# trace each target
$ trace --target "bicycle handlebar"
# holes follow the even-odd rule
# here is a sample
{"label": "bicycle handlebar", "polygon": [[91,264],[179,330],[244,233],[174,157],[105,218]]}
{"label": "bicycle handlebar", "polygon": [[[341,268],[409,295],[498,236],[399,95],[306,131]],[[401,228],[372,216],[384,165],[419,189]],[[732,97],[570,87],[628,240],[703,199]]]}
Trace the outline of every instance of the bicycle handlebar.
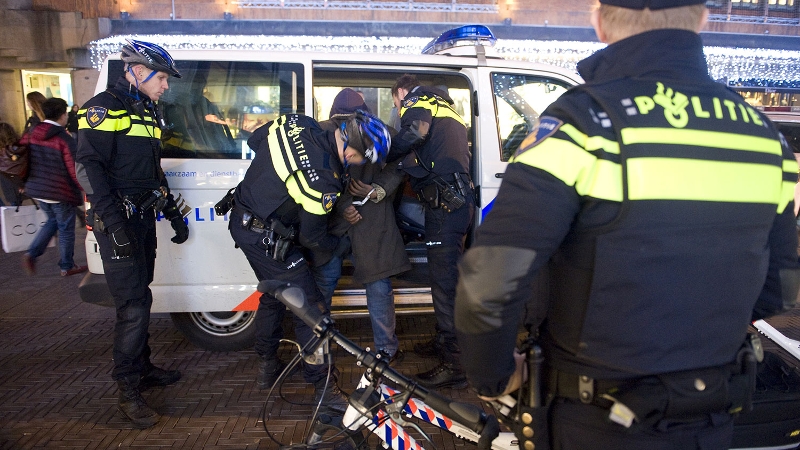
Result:
{"label": "bicycle handlebar", "polygon": [[495,416],[489,416],[480,408],[471,404],[456,402],[437,393],[420,386],[410,379],[391,368],[386,361],[376,357],[342,335],[332,325],[332,321],[316,308],[307,303],[304,290],[290,283],[281,281],[266,280],[259,283],[258,291],[272,295],[283,303],[321,338],[330,338],[349,353],[355,356],[362,365],[385,377],[422,400],[431,407],[458,423],[482,435],[481,440],[484,445],[491,442],[500,430]]}

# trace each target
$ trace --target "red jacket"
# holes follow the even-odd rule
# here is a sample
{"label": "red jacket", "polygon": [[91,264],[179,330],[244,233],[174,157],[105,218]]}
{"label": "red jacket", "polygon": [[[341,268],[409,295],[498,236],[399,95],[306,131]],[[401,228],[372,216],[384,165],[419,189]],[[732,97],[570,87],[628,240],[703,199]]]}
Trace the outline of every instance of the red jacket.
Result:
{"label": "red jacket", "polygon": [[83,202],[80,185],[77,180],[75,170],[75,159],[76,145],[75,141],[67,132],[65,128],[51,123],[43,122],[38,124],[22,137],[21,142],[29,145],[31,151],[29,176],[25,183],[25,194],[30,197],[61,202],[75,205],[79,205]]}

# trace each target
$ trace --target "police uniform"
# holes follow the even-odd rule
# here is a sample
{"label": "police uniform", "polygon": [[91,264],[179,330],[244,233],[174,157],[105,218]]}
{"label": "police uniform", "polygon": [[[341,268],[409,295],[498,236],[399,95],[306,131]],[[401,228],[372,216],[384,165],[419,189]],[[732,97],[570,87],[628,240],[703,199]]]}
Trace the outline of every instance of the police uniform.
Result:
{"label": "police uniform", "polygon": [[[149,365],[148,327],[152,295],[148,285],[153,279],[156,250],[155,211],[152,207],[137,211],[126,210],[123,204],[127,200],[133,202],[163,188],[169,189],[160,166],[161,130],[157,125],[154,103],[121,76],[115,86],[91,98],[78,112],[79,134],[75,171],[92,207],[90,220],[94,218],[94,235],[98,244],[107,282],[114,299],[118,317],[115,330],[113,379],[119,380],[128,375],[143,373]],[[122,226],[132,235],[134,253],[132,257],[116,258],[108,232]]]}
{"label": "police uniform", "polygon": [[[323,302],[301,247],[310,251],[316,264],[325,264],[337,250],[339,239],[327,232],[327,216],[342,190],[341,175],[343,169],[337,153],[335,134],[321,129],[316,121],[308,116],[293,114],[280,117],[257,129],[247,142],[256,154],[242,181],[235,190],[234,203],[229,226],[232,237],[245,254],[258,279],[288,281],[303,288],[312,304]],[[274,297],[266,293],[261,296],[256,319],[256,351],[263,360],[275,360],[282,333],[281,324],[285,307]],[[327,365],[308,366],[305,369],[305,380],[313,384],[326,376]],[[295,331],[302,345],[308,342],[314,334],[299,318],[295,317]]]}
{"label": "police uniform", "polygon": [[[690,31],[664,29],[647,32],[616,42],[578,64],[587,84],[568,91],[543,112],[539,123],[509,164],[498,195],[462,265],[456,309],[456,323],[468,378],[480,395],[495,396],[502,392],[515,365],[511,359],[521,310],[530,299],[547,317],[540,331],[548,367],[547,392],[554,399],[550,414],[553,448],[727,448],[732,434],[730,398],[719,400],[709,380],[717,380],[734,397],[748,393],[724,372],[734,373],[750,321],[783,311],[796,298],[798,273],[795,226],[790,205],[797,167],[790,149],[770,122],[734,92],[709,78],[700,36]],[[650,416],[640,413],[674,392],[663,387],[677,377],[696,404],[666,411],[655,405]],[[547,264],[550,297],[529,299],[531,281]],[[635,420],[622,408],[614,412],[620,403],[637,415]]]}
{"label": "police uniform", "polygon": [[[425,235],[433,304],[436,317],[438,338],[443,362],[451,365],[457,375],[455,379],[462,383],[464,379],[458,360],[459,348],[456,339],[453,321],[453,309],[457,276],[457,262],[463,252],[465,237],[473,220],[475,204],[469,173],[471,155],[469,151],[466,124],[453,107],[453,100],[445,93],[435,88],[419,86],[409,92],[403,102],[400,112],[401,122],[399,131],[392,141],[392,153],[404,156],[402,167],[411,177],[411,186],[423,200],[425,207]],[[444,184],[461,194],[465,203],[457,209],[448,209],[440,200]],[[419,375],[424,383],[424,374]]]}

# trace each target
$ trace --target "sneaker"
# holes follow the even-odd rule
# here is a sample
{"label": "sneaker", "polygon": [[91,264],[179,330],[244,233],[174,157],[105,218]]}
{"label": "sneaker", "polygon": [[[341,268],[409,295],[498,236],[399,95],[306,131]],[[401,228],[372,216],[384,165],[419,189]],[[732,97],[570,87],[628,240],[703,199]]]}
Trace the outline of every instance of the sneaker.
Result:
{"label": "sneaker", "polygon": [[181,372],[177,370],[167,370],[153,366],[148,371],[141,376],[139,384],[139,388],[140,392],[153,387],[161,387],[173,384],[181,379]]}
{"label": "sneaker", "polygon": [[35,259],[31,257],[27,252],[22,255],[22,266],[26,273],[30,276],[34,275],[36,271],[35,263]]}
{"label": "sneaker", "polygon": [[419,356],[425,358],[439,358],[442,352],[442,345],[438,338],[438,334],[428,341],[422,343],[414,344],[413,349],[414,353]]}
{"label": "sneaker", "polygon": [[441,363],[429,371],[418,373],[415,377],[421,386],[431,389],[436,389],[448,387],[454,389],[462,389],[467,387],[468,383],[464,371],[457,368],[452,364],[446,363]]}
{"label": "sneaker", "polygon": [[68,270],[61,269],[61,276],[64,277],[82,273],[86,272],[88,270],[88,266],[74,266],[74,267]]}
{"label": "sneaker", "polygon": [[402,350],[398,349],[394,354],[390,356],[385,350],[380,350],[378,355],[381,360],[388,360],[389,365],[393,365],[398,364],[402,362],[404,358],[404,353]]}

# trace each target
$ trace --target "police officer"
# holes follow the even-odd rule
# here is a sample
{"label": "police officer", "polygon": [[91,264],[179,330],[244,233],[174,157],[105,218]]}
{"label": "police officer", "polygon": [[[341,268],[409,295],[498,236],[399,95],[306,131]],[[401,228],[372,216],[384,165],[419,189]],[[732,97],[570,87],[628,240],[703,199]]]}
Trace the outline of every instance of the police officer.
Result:
{"label": "police officer", "polygon": [[[385,159],[391,140],[384,124],[374,116],[360,111],[345,120],[335,131],[324,131],[313,118],[296,114],[284,115],[257,129],[247,142],[256,154],[242,181],[236,188],[229,226],[232,238],[244,253],[259,280],[283,280],[302,287],[311,303],[318,303],[327,310],[302,250],[311,254],[314,265],[324,265],[334,256],[340,256],[348,249],[347,240],[328,234],[328,216],[343,188],[342,181],[345,166],[361,164],[366,161],[379,164]],[[277,356],[279,341],[283,336],[281,325],[285,308],[275,297],[265,293],[261,296],[256,316],[256,337],[255,350],[261,359],[257,381],[259,388],[264,389],[272,386],[286,365]],[[322,401],[328,408],[344,411],[348,403],[336,384],[336,371],[328,377],[328,366],[320,361],[316,364],[304,364],[304,379],[315,386],[315,402]],[[295,316],[295,331],[301,346],[313,339],[313,331]]]}
{"label": "police officer", "polygon": [[466,378],[459,362],[460,348],[457,342],[453,321],[453,311],[456,285],[458,274],[456,265],[463,251],[465,238],[473,219],[475,204],[469,170],[471,157],[468,145],[466,124],[453,107],[453,101],[446,92],[434,87],[422,86],[414,75],[404,75],[397,80],[391,90],[395,106],[400,115],[400,127],[393,141],[392,153],[403,157],[401,167],[411,176],[411,186],[422,200],[425,207],[425,235],[433,304],[436,318],[436,335],[431,341],[413,346],[419,356],[439,358],[439,364],[430,370],[416,375],[419,382],[429,388],[463,388],[467,386]]}
{"label": "police officer", "polygon": [[[552,449],[728,449],[732,439],[732,413],[747,407],[755,362],[745,342],[750,321],[782,312],[794,304],[800,280],[791,194],[798,168],[791,151],[772,123],[733,92],[709,77],[699,33],[708,15],[704,0],[603,0],[591,18],[599,39],[610,44],[577,65],[587,84],[570,90],[548,107],[509,165],[494,206],[479,229],[475,244],[461,261],[455,320],[468,378],[481,397],[492,398],[515,389],[523,378],[512,354],[522,309],[529,300],[547,316],[539,330],[545,361],[545,400],[549,400],[550,425],[532,430],[531,437],[549,433]],[[534,276],[548,264],[550,297],[529,298]]]}
{"label": "police officer", "polygon": [[119,388],[119,411],[138,428],[147,428],[156,424],[160,416],[142,399],[141,391],[152,386],[164,386],[179,381],[180,371],[157,368],[150,361],[150,348],[148,344],[148,329],[152,299],[149,283],[153,280],[156,251],[155,219],[157,213],[162,212],[176,233],[172,240],[179,245],[188,239],[189,230],[169,188],[160,165],[161,144],[158,112],[154,104],[168,87],[168,77],[181,77],[171,57],[162,47],[146,42],[129,40],[120,53],[126,71],[112,87],[90,99],[79,111],[79,134],[76,164],[78,178],[92,206],[89,219],[94,221],[94,234],[98,244],[108,285],[114,299],[116,314],[113,351],[114,365],[112,376]]}

